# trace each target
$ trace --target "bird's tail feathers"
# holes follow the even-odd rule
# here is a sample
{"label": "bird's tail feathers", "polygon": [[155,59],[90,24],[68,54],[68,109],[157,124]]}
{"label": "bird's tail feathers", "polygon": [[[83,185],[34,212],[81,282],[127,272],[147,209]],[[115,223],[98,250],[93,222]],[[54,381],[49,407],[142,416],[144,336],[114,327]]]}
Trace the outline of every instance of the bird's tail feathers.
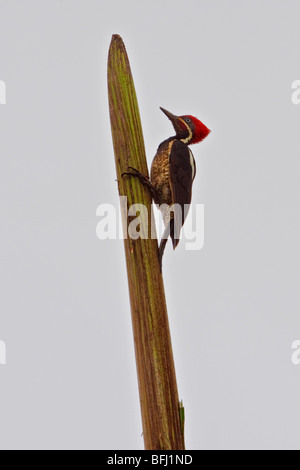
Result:
{"label": "bird's tail feathers", "polygon": [[159,248],[159,258],[161,269],[162,267],[162,260],[164,252],[169,236],[170,236],[172,240],[173,247],[174,251],[180,240],[179,236],[180,234],[180,230],[175,231],[175,222],[174,218],[171,218],[164,231]]}

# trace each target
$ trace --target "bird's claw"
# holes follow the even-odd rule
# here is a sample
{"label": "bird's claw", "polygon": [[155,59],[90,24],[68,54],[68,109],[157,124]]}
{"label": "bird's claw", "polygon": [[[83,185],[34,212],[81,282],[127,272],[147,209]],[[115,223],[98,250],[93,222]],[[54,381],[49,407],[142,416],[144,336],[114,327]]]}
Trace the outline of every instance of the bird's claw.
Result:
{"label": "bird's claw", "polygon": [[131,175],[135,176],[140,174],[140,172],[136,169],[130,166],[129,165],[128,170],[131,170],[131,172],[129,171],[128,173],[128,171],[121,174],[121,178],[122,177],[126,175],[127,176],[133,176]]}
{"label": "bird's claw", "polygon": [[136,173],[140,173],[137,169],[130,166],[127,168],[129,169]]}

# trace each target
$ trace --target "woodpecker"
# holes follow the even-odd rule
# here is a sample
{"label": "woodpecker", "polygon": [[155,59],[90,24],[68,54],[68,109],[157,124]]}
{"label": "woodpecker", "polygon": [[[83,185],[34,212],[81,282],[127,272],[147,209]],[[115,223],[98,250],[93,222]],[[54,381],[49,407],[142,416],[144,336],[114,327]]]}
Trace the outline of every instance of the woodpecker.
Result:
{"label": "woodpecker", "polygon": [[177,116],[163,108],[159,108],[168,117],[174,128],[176,134],[161,143],[153,160],[151,168],[150,178],[131,167],[128,169],[132,171],[123,174],[138,177],[142,183],[149,187],[155,204],[159,205],[166,228],[161,241],[159,249],[159,257],[160,265],[162,268],[162,259],[165,247],[169,236],[171,237],[174,250],[178,244],[180,237],[180,231],[185,221],[191,201],[192,195],[192,187],[196,172],[196,165],[194,157],[188,145],[199,143],[207,137],[210,131],[201,121],[190,115]]}

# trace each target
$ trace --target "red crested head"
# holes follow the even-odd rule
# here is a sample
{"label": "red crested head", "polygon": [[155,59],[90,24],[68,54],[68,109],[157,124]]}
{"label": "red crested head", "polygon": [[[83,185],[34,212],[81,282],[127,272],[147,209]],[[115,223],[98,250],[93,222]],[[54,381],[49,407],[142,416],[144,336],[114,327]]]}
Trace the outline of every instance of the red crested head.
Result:
{"label": "red crested head", "polygon": [[185,125],[188,125],[192,133],[192,136],[188,142],[190,144],[195,144],[200,142],[206,138],[209,134],[211,131],[198,119],[197,118],[190,115],[186,115],[188,116],[180,116],[180,117],[184,122]]}
{"label": "red crested head", "polygon": [[198,143],[205,139],[209,135],[210,131],[200,120],[190,115],[176,116],[162,108],[161,109],[171,121],[175,130],[177,138],[181,140],[188,145]]}

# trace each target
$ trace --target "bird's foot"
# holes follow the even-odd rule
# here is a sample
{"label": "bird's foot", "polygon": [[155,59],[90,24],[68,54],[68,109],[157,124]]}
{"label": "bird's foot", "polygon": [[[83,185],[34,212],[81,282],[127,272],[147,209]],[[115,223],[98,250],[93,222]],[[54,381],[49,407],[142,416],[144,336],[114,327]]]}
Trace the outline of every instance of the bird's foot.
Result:
{"label": "bird's foot", "polygon": [[127,168],[132,171],[128,171],[121,174],[121,177],[126,176],[134,176],[143,179],[149,180],[149,178],[145,175],[144,175],[138,170],[130,166]]}
{"label": "bird's foot", "polygon": [[128,169],[132,171],[125,172],[121,174],[121,177],[127,176],[131,176],[136,177],[140,180],[143,185],[148,187],[150,189],[152,197],[154,197],[154,189],[151,183],[150,178],[142,173],[138,170],[134,168],[129,166]]}

